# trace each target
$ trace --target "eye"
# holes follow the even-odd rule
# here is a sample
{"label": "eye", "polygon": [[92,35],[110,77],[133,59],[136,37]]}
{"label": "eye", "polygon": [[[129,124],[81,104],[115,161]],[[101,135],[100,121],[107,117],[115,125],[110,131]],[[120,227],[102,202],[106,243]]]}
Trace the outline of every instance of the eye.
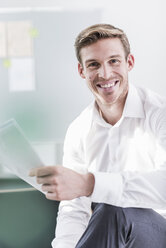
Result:
{"label": "eye", "polygon": [[98,67],[99,65],[99,63],[94,61],[95,62],[93,62],[87,65],[89,66],[86,67],[93,67],[91,68],[95,67]]}
{"label": "eye", "polygon": [[121,62],[117,59],[111,59],[110,62],[111,64],[116,65],[120,63]]}

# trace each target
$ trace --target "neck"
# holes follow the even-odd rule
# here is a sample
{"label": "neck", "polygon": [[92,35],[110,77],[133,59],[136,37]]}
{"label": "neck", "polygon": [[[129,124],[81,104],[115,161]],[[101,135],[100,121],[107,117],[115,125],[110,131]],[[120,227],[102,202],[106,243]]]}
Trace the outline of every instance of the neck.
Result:
{"label": "neck", "polygon": [[114,104],[109,104],[105,105],[100,102],[97,101],[98,108],[101,115],[106,122],[112,125],[114,125],[119,121],[122,116],[125,103],[127,95],[126,96],[124,100]]}

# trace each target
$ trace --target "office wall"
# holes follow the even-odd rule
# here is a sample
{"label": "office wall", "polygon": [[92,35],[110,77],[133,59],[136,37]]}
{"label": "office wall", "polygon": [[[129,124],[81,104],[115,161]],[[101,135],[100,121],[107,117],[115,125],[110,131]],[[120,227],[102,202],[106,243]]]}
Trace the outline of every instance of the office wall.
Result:
{"label": "office wall", "polygon": [[29,11],[5,13],[0,13],[0,21],[9,21],[30,20],[35,28],[36,28],[39,34],[34,40],[35,79],[36,83],[36,91],[12,92],[9,91],[9,86],[8,69],[3,66],[3,58],[0,59],[0,123],[11,118],[15,118],[23,129],[27,137],[32,141],[52,141],[63,140],[67,128],[69,124],[84,108],[92,99],[84,81],[80,79],[77,70],[77,61],[75,57],[74,45],[75,37],[84,27],[101,21],[101,10],[95,9],[94,10],[64,11]]}

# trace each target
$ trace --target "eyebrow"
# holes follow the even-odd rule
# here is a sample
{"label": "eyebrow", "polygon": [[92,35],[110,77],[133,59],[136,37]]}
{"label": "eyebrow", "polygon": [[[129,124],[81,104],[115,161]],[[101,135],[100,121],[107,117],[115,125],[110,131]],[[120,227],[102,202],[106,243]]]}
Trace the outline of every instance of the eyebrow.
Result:
{"label": "eyebrow", "polygon": [[[112,56],[108,57],[109,59],[116,58],[121,58],[121,55],[117,54],[118,55],[114,54],[116,55],[110,55]],[[98,60],[95,59],[89,59],[85,61],[85,65],[87,63],[93,62]]]}

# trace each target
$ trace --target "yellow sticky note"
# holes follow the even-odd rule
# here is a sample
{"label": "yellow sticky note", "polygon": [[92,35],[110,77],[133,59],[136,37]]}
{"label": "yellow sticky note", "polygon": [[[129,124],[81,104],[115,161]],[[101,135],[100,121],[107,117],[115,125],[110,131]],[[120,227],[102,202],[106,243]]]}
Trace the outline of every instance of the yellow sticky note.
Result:
{"label": "yellow sticky note", "polygon": [[3,66],[7,68],[11,67],[11,63],[10,59],[4,59],[3,62]]}
{"label": "yellow sticky note", "polygon": [[35,28],[31,28],[29,32],[31,37],[33,38],[38,37],[39,33],[37,29]]}

